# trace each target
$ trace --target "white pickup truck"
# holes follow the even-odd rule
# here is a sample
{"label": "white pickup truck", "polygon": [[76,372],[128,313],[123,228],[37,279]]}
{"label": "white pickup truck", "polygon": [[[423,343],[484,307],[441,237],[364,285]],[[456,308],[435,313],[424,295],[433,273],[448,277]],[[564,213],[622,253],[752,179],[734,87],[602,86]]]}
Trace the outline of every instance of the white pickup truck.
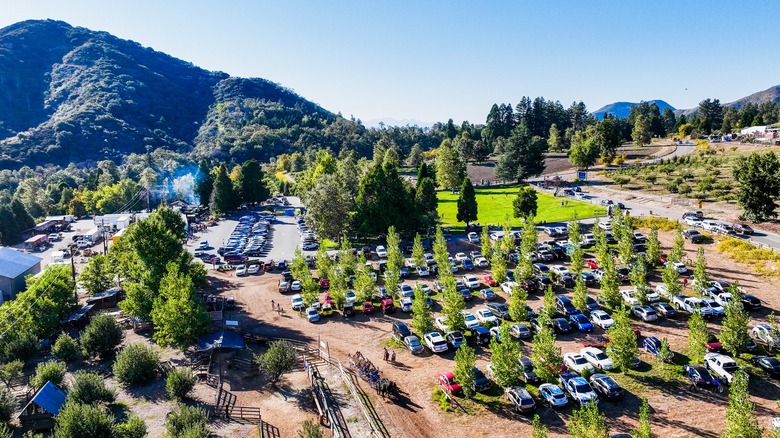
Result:
{"label": "white pickup truck", "polygon": [[731,384],[735,373],[739,370],[737,363],[731,357],[718,353],[707,353],[704,357],[704,366],[712,373],[729,384]]}
{"label": "white pickup truck", "polygon": [[712,309],[704,303],[700,298],[688,297],[684,295],[677,295],[671,298],[671,304],[678,310],[683,310],[689,313],[700,313],[705,318],[710,318],[713,314]]}

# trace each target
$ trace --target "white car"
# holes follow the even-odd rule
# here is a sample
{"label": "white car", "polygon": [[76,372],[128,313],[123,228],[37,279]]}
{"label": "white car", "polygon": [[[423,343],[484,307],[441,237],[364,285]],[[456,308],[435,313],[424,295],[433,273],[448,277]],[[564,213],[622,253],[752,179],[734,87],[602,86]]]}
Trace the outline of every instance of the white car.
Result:
{"label": "white car", "polygon": [[439,317],[435,318],[435,326],[443,332],[445,333],[449,332],[449,329],[445,322],[446,318],[442,316],[443,317]]}
{"label": "white car", "polygon": [[701,220],[701,225],[704,230],[707,231],[713,232],[719,225],[720,224],[716,221],[710,220],[703,220],[702,222]]}
{"label": "white car", "polygon": [[562,389],[556,385],[550,383],[546,383],[539,386],[539,393],[542,398],[550,407],[554,408],[566,406],[568,403],[568,399]]}
{"label": "white car", "polygon": [[411,312],[412,310],[413,301],[411,297],[404,297],[400,299],[400,306],[402,311],[405,312]]}
{"label": "white car", "polygon": [[590,319],[593,324],[605,330],[615,325],[614,321],[611,316],[602,310],[593,310],[590,315]]}
{"label": "white car", "polygon": [[477,289],[480,287],[480,283],[476,276],[472,275],[468,274],[470,275],[465,275],[462,277],[464,285],[470,289]]}
{"label": "white car", "polygon": [[239,265],[236,269],[235,273],[237,277],[238,276],[242,276],[247,275],[247,267],[244,265]]}
{"label": "white car", "polygon": [[489,323],[494,324],[498,324],[498,319],[489,309],[485,308],[481,308],[476,311],[476,316],[479,321],[484,324]]}
{"label": "white car", "polygon": [[304,302],[301,296],[302,295],[297,294],[292,297],[291,296],[291,301],[292,309],[296,311],[298,311],[304,308]]}
{"label": "white car", "polygon": [[466,328],[470,330],[475,328],[481,325],[479,320],[472,314],[467,310],[465,310],[461,312],[463,316],[466,327]]}
{"label": "white car", "polygon": [[579,200],[584,200],[588,197],[587,196],[585,193],[581,192],[575,192],[574,197]]}
{"label": "white car", "polygon": [[624,301],[627,305],[632,306],[640,304],[636,291],[633,289],[623,290],[619,292]]}
{"label": "white car", "polygon": [[488,260],[484,257],[481,256],[474,259],[474,264],[479,267],[481,268],[485,268],[489,266],[489,264]]}
{"label": "white car", "polygon": [[260,271],[260,265],[258,264],[253,264],[249,266],[247,270],[247,274],[251,275],[256,274]]}
{"label": "white car", "polygon": [[731,298],[731,294],[728,292],[724,292],[717,294],[713,294],[713,300],[722,307],[726,308],[725,307],[728,303]]}
{"label": "white car", "polygon": [[464,260],[468,258],[468,257],[465,253],[461,252],[460,253],[456,253],[454,260],[457,262],[461,262]]}
{"label": "white car", "polygon": [[310,322],[316,322],[320,320],[320,315],[319,310],[313,307],[309,307],[306,311],[307,320]]}
{"label": "white car", "polygon": [[501,288],[503,292],[508,294],[511,295],[513,290],[518,287],[519,287],[519,284],[513,281],[509,281],[501,284]]}
{"label": "white car", "polygon": [[596,368],[602,370],[611,370],[613,367],[613,361],[607,356],[605,352],[598,348],[594,347],[585,347],[580,350],[580,354],[591,364]]}
{"label": "white car", "polygon": [[723,307],[717,302],[714,299],[710,298],[705,298],[701,301],[710,307],[713,316],[723,316],[725,311]]}
{"label": "white car", "polygon": [[431,332],[425,334],[423,338],[426,345],[432,352],[437,353],[442,353],[448,351],[448,346],[446,341],[440,333],[436,332]]}
{"label": "white car", "polygon": [[739,368],[733,358],[719,353],[707,353],[704,357],[704,366],[713,374],[731,384],[734,374]]}
{"label": "white car", "polygon": [[300,281],[296,280],[291,283],[290,290],[293,292],[300,292],[302,288],[302,285]]}
{"label": "white car", "polygon": [[666,266],[667,266],[671,263],[674,269],[676,269],[679,274],[684,274],[688,272],[688,270],[684,263],[680,262],[666,262]]}
{"label": "white car", "polygon": [[431,290],[429,286],[427,284],[418,282],[415,287],[417,287],[417,285],[419,285],[423,293],[430,295],[431,294]]}
{"label": "white car", "polygon": [[387,252],[385,247],[383,246],[377,246],[376,249],[376,253],[379,258],[387,258]]}
{"label": "white car", "polygon": [[702,221],[698,218],[694,216],[688,216],[684,219],[684,223],[689,226],[696,227],[701,227],[702,225]]}
{"label": "white car", "polygon": [[613,227],[612,222],[611,220],[599,220],[598,225],[598,227],[602,229],[607,231],[611,231]]}
{"label": "white car", "polygon": [[467,234],[467,238],[469,242],[474,243],[479,243],[480,239],[479,235],[475,232],[470,232]]}
{"label": "white car", "polygon": [[490,233],[489,236],[490,240],[494,241],[498,241],[502,238],[496,233]]}
{"label": "white car", "polygon": [[559,276],[569,275],[571,274],[570,270],[565,267],[566,266],[558,265],[554,265],[550,267],[550,270],[555,273]]}
{"label": "white car", "polygon": [[563,358],[563,362],[569,369],[581,374],[586,370],[592,373],[595,372],[595,369],[580,353],[571,352],[564,354]]}
{"label": "white car", "polygon": [[564,386],[567,392],[582,406],[592,403],[598,404],[599,401],[598,396],[585,379],[581,377],[574,377],[565,381]]}
{"label": "white car", "polygon": [[771,349],[774,348],[780,348],[780,337],[775,334],[773,329],[770,325],[766,324],[757,324],[751,331],[753,338],[766,345]]}
{"label": "white car", "polygon": [[[204,250],[208,249],[209,245],[210,244],[206,241],[200,241],[198,245],[198,249],[203,250]],[[51,238],[51,235],[50,236]]]}
{"label": "white car", "polygon": [[420,277],[424,277],[430,275],[430,274],[429,270],[427,266],[417,266],[416,269],[417,275]]}
{"label": "white car", "polygon": [[412,297],[414,294],[414,290],[409,284],[405,283],[401,283],[399,286],[399,292],[401,296],[406,297]]}
{"label": "white car", "polygon": [[585,233],[587,234],[583,234],[579,243],[580,245],[585,246],[590,246],[595,245],[596,242],[595,237],[592,233]]}

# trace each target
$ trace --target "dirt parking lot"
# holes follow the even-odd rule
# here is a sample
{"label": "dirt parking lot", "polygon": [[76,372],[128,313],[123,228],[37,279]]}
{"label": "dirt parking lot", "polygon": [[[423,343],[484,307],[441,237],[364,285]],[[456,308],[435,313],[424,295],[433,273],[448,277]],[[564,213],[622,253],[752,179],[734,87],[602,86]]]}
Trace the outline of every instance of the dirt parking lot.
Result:
{"label": "dirt parking lot", "polygon": [[[414,356],[400,348],[394,348],[398,357],[395,363],[383,362],[382,352],[390,337],[391,323],[399,320],[410,323],[410,315],[399,311],[389,317],[378,314],[345,319],[337,313],[314,325],[290,309],[290,295],[280,295],[276,290],[279,272],[239,278],[213,272],[215,278],[229,278],[237,286],[222,293],[234,295],[242,307],[244,329],[269,335],[299,339],[315,343],[319,340],[327,340],[332,356],[346,363],[348,355],[359,350],[380,368],[384,375],[397,383],[401,391],[401,398],[394,403],[384,401],[365,386],[392,436],[416,437],[451,436],[530,436],[529,418],[515,414],[501,397],[480,403],[465,402],[468,411],[442,412],[431,398],[437,372],[453,369],[453,354]],[[662,381],[651,366],[655,360],[643,352],[639,357],[646,363],[629,377],[613,374],[626,387],[628,394],[622,402],[602,402],[600,406],[608,417],[613,433],[628,432],[636,425],[640,397],[647,397],[654,414],[653,421],[654,433],[664,437],[718,437],[724,428],[727,396],[700,391],[689,392],[686,385]],[[773,287],[751,273],[748,267],[720,257],[712,244],[704,245],[708,260],[710,278],[736,282],[765,302],[765,308],[752,314],[751,328],[757,321],[765,321],[770,309],[780,309],[780,300]],[[241,391],[241,404],[267,406],[269,420],[283,432],[281,436],[288,436],[303,419],[311,416],[311,411],[291,403],[285,388],[280,394],[266,389]],[[780,395],[777,381],[751,374],[750,392],[757,405],[760,424],[767,427],[776,410],[776,401]],[[668,338],[674,352],[684,352],[687,347],[687,318],[683,316],[676,320],[650,324],[633,321],[642,334]],[[572,411],[571,406],[559,412],[542,406],[536,411],[550,430],[550,436],[567,436],[566,428]],[[575,333],[558,337],[563,352],[578,351],[583,334]],[[490,356],[488,349],[478,348],[478,366],[483,370]],[[667,251],[673,239],[671,233],[661,232],[661,239]],[[286,306],[286,312],[280,314],[271,310],[271,300]],[[695,259],[696,246],[686,242],[687,258]],[[541,296],[531,296],[528,303],[534,309],[541,305]],[[479,297],[466,304],[472,311],[484,304]],[[294,374],[286,378],[290,387],[299,386],[299,377]],[[714,331],[720,330],[720,320],[712,320],[709,327]],[[660,280],[657,276],[649,278],[653,287]],[[523,344],[524,351],[529,354],[530,342]],[[478,269],[475,273],[480,280],[484,273]],[[434,313],[441,310],[439,304],[434,304]],[[499,291],[499,301],[507,298]],[[597,289],[591,289],[591,294],[595,296]],[[556,292],[570,294],[570,290]],[[501,394],[494,388],[493,395]]]}

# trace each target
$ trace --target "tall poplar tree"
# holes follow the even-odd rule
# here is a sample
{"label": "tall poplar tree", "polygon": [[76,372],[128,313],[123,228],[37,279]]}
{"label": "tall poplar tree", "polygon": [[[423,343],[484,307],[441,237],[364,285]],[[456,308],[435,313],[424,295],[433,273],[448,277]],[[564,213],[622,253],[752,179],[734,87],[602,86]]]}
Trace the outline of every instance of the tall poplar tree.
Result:
{"label": "tall poplar tree", "polygon": [[476,220],[478,216],[478,206],[473,185],[469,177],[466,177],[463,181],[457,203],[457,214],[456,219],[460,222],[465,222],[467,226],[472,222]]}

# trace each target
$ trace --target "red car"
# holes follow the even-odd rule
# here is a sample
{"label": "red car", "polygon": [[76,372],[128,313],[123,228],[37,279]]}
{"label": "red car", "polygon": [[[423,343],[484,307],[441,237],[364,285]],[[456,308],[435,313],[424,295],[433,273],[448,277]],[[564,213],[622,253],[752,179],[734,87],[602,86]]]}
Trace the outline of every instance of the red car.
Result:
{"label": "red car", "polygon": [[272,271],[274,266],[273,261],[267,261],[263,263],[263,270],[266,271]]}
{"label": "red car", "polygon": [[491,275],[487,275],[483,277],[484,282],[489,286],[493,287],[497,285],[497,282],[493,279]]}
{"label": "red car", "polygon": [[586,264],[592,269],[599,269],[599,267],[595,259],[588,259],[584,261],[586,262]]}
{"label": "red car", "polygon": [[335,303],[329,293],[326,293],[324,297],[324,303],[327,303],[331,305],[331,306],[335,306]]}
{"label": "red car", "polygon": [[442,389],[448,393],[452,395],[457,394],[461,392],[461,388],[460,384],[456,383],[454,376],[452,372],[440,372],[438,375],[438,382]]}
{"label": "red car", "polygon": [[325,289],[329,288],[330,284],[329,279],[326,277],[321,277],[319,280],[319,284],[320,288],[324,288]]}
{"label": "red car", "polygon": [[367,301],[362,304],[362,313],[365,314],[371,314],[375,313],[376,310],[372,302],[368,301]]}

